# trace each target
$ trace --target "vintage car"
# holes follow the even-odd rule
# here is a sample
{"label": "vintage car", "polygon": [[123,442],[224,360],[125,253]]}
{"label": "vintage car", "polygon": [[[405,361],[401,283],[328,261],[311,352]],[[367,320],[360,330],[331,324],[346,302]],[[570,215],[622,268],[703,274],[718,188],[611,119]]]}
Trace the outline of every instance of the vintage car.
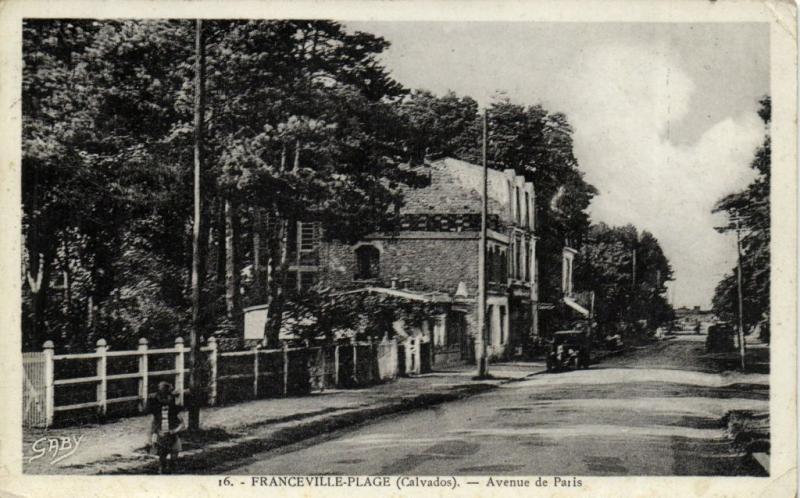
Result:
{"label": "vintage car", "polygon": [[706,351],[714,353],[735,351],[734,338],[735,332],[732,326],[724,321],[713,325],[708,328],[708,334],[706,338]]}
{"label": "vintage car", "polygon": [[570,368],[588,368],[591,360],[590,343],[587,333],[581,330],[566,330],[564,331],[558,331],[554,333],[546,359],[546,367],[548,372],[552,372]]}

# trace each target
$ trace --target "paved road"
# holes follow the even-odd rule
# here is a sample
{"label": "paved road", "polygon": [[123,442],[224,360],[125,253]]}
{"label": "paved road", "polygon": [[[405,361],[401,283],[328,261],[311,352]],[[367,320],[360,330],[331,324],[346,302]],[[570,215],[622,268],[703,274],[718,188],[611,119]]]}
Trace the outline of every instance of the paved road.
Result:
{"label": "paved road", "polygon": [[732,446],[725,435],[721,417],[730,409],[766,409],[769,402],[765,376],[725,376],[711,372],[707,364],[698,358],[702,344],[686,336],[609,360],[584,371],[537,375],[478,396],[410,414],[378,420],[372,424],[262,454],[215,469],[215,473],[246,475],[284,474],[417,475],[737,475],[757,473]]}

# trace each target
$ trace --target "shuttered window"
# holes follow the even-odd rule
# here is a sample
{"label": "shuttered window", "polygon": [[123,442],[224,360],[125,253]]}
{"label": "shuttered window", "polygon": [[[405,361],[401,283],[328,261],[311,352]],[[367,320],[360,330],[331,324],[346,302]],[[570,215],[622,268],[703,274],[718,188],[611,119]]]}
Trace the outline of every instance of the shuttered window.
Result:
{"label": "shuttered window", "polygon": [[299,222],[298,232],[299,244],[298,244],[300,252],[310,252],[315,250],[318,245],[318,224],[314,222]]}

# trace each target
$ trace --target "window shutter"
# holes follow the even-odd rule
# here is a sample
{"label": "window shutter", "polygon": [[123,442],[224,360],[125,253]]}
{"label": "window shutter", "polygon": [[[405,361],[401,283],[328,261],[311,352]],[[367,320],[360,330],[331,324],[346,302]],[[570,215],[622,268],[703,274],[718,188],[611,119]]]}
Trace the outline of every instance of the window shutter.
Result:
{"label": "window shutter", "polygon": [[300,252],[311,252],[317,249],[319,239],[318,234],[319,232],[317,223],[313,222],[299,222],[299,237],[300,241],[299,248]]}

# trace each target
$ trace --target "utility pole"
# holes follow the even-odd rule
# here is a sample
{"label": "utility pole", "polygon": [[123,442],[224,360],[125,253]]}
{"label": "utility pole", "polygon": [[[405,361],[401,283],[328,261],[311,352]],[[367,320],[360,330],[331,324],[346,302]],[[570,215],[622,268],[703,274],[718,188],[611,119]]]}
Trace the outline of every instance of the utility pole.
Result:
{"label": "utility pole", "polygon": [[484,378],[488,376],[488,366],[486,341],[487,333],[487,319],[486,315],[487,307],[487,277],[486,273],[487,235],[488,186],[487,145],[487,111],[484,110],[482,122],[483,127],[482,134],[482,159],[483,175],[480,241],[478,263],[478,310],[479,332],[476,343],[477,355],[477,378]]}
{"label": "utility pole", "polygon": [[199,430],[199,387],[200,382],[199,365],[199,338],[202,332],[201,313],[201,300],[202,274],[200,245],[201,241],[201,173],[203,165],[203,133],[205,94],[205,49],[202,20],[197,19],[196,23],[195,42],[195,81],[194,110],[194,170],[193,174],[194,186],[194,202],[192,244],[192,273],[191,277],[192,295],[192,326],[190,338],[189,373],[190,404],[189,409],[189,430]]}
{"label": "utility pole", "polygon": [[740,236],[740,230],[741,230],[739,218],[736,218],[737,252],[737,279],[738,301],[738,336],[740,360],[741,369],[744,371],[745,367],[745,341],[743,325],[743,301],[742,278],[742,258]]}

